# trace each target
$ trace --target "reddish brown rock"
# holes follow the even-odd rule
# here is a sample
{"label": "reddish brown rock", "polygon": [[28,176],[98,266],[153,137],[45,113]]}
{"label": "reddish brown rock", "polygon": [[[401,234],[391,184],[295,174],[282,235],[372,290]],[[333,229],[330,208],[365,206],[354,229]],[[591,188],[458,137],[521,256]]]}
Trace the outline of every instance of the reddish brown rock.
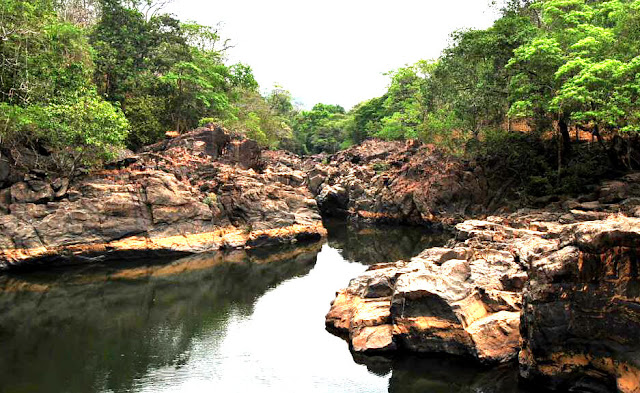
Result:
{"label": "reddish brown rock", "polygon": [[[602,220],[560,224],[561,212],[525,211],[513,215],[466,221],[457,225],[456,241],[445,247],[427,249],[411,260],[375,265],[339,292],[326,318],[327,327],[348,338],[354,351],[366,353],[399,350],[428,353],[444,353],[474,357],[484,363],[507,362],[519,355],[522,376],[559,390],[586,389],[609,391],[637,392],[640,385],[638,334],[640,330],[640,284],[638,276],[638,250],[640,246],[640,219],[614,215]],[[393,327],[391,341],[385,333],[389,324]]]}
{"label": "reddish brown rock", "polygon": [[462,162],[441,152],[430,145],[423,145],[416,141],[402,142],[369,140],[327,158],[329,163],[313,162],[313,167],[309,171],[309,187],[315,194],[321,211],[326,215],[349,216],[365,221],[421,224],[437,222],[448,222],[483,209],[489,200],[489,190],[481,172],[470,169]]}

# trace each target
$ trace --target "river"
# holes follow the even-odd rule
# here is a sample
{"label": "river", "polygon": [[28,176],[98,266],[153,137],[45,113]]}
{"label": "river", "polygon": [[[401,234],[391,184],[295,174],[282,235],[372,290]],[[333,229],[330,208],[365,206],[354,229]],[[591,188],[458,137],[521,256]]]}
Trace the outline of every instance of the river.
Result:
{"label": "river", "polygon": [[329,238],[327,242],[248,252],[241,251],[201,255],[170,261],[123,262],[0,276],[0,393],[45,392],[346,392],[456,392],[519,393],[514,365],[488,370],[457,358],[402,356],[394,358],[352,356],[345,341],[324,331],[324,317],[336,292],[372,263],[409,258],[427,247],[444,244],[447,235],[432,234],[417,228],[355,228],[340,222],[328,222]]}

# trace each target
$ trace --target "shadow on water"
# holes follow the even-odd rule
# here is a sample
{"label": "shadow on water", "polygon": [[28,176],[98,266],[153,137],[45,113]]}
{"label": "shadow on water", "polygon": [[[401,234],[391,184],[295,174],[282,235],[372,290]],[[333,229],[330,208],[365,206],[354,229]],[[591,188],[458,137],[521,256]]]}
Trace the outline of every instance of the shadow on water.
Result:
{"label": "shadow on water", "polygon": [[382,376],[390,374],[388,393],[420,393],[424,392],[435,393],[531,393],[534,392],[519,384],[518,377],[517,364],[513,363],[490,367],[483,367],[471,360],[452,356],[433,356],[404,354],[393,357],[369,356],[352,353],[354,361],[367,367],[370,372]]}
{"label": "shadow on water", "polygon": [[329,233],[329,246],[341,250],[341,254],[345,259],[365,264],[371,264],[401,260],[407,260],[417,255],[425,249],[444,245],[454,235],[446,231],[432,231],[424,227],[400,226],[369,226],[361,226],[342,220],[331,219],[323,222]]}
{"label": "shadow on water", "polygon": [[267,254],[263,252],[258,256],[242,251],[226,254],[201,255],[182,259],[169,264],[132,267],[125,265],[58,269],[29,274],[0,276],[0,392],[57,392],[128,391],[133,388],[134,381],[152,369],[168,366],[178,367],[187,360],[192,341],[212,331],[224,331],[230,314],[251,314],[253,304],[264,292],[289,278],[305,275],[313,268],[321,243],[294,248],[286,248]]}

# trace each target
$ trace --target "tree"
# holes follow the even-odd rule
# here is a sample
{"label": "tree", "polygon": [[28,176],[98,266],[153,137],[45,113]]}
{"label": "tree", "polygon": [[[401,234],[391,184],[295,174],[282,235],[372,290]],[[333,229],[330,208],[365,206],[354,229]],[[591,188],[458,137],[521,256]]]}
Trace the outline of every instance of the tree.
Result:
{"label": "tree", "polygon": [[0,17],[4,35],[0,53],[4,65],[0,71],[0,122],[1,154],[8,154],[17,149],[30,149],[36,152],[46,151],[46,157],[28,165],[41,165],[43,169],[59,171],[71,174],[81,165],[90,166],[108,158],[115,148],[121,147],[128,131],[128,123],[119,108],[105,101],[96,94],[91,78],[94,66],[90,56],[91,50],[83,30],[77,26],[60,20],[54,12],[54,4],[46,1],[27,2],[8,0],[3,2]]}
{"label": "tree", "polygon": [[348,132],[349,118],[346,114],[345,110],[341,106],[318,103],[309,111],[301,111],[294,120],[294,137],[297,141],[300,147],[301,153],[308,154],[313,154],[323,152],[335,152],[344,147],[343,142],[348,140]]}

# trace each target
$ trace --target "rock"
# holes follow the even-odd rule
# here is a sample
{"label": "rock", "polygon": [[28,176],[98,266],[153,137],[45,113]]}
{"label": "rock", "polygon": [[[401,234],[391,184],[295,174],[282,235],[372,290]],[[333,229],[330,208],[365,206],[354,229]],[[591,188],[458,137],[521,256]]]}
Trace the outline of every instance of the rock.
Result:
{"label": "rock", "polygon": [[257,142],[247,139],[239,141],[233,141],[228,145],[226,154],[236,163],[240,164],[243,168],[247,169],[262,170],[264,165],[261,159],[261,150]]}
{"label": "rock", "polygon": [[482,210],[487,201],[487,188],[482,176],[461,162],[447,158],[432,146],[411,142],[410,143],[367,140],[361,144],[337,153],[320,163],[317,157],[308,159],[308,188],[315,193],[321,211],[328,215],[349,216],[362,221],[419,224],[448,221],[474,210]]}
{"label": "rock", "polygon": [[11,188],[11,193],[12,203],[30,203],[45,202],[53,199],[54,195],[54,192],[50,185],[43,181],[37,180],[33,180],[28,183],[24,182],[15,183]]}
{"label": "rock", "polygon": [[348,197],[347,190],[340,185],[330,186],[326,184],[316,198],[318,205],[322,211],[328,215],[338,216],[342,216],[346,211],[349,200]]}
{"label": "rock", "polygon": [[638,276],[638,257],[640,249],[640,220],[635,218],[613,217],[606,220],[573,224],[564,228],[559,234],[560,249],[534,262],[525,292],[521,331],[524,345],[520,354],[520,372],[522,377],[556,390],[569,391],[602,391],[636,393],[640,391],[640,342],[637,337],[640,327],[640,280]]}
{"label": "rock", "polygon": [[11,172],[11,166],[7,158],[0,156],[0,186],[6,185],[4,184],[9,181],[10,176]]}
{"label": "rock", "polygon": [[0,190],[0,213],[4,214],[8,214],[10,210],[11,198],[11,189],[9,188],[5,188],[7,189]]}
{"label": "rock", "polygon": [[60,198],[66,195],[68,188],[70,183],[68,178],[58,178],[54,180],[54,181],[51,185],[54,191],[54,197],[56,198]]}
{"label": "rock", "polygon": [[[555,243],[541,238],[542,233],[512,228],[493,222],[475,220],[458,225],[461,241],[450,247],[429,248],[409,261],[375,265],[362,275],[352,280],[347,288],[339,292],[326,317],[327,329],[348,337],[353,351],[368,352],[400,350],[423,353],[442,353],[474,357],[484,363],[508,362],[517,356],[520,338],[519,329],[522,288],[526,279],[526,272],[511,252],[505,250],[516,248],[519,239],[539,239],[540,244]],[[539,247],[534,250],[522,248],[523,258],[544,247]],[[389,338],[389,325],[393,334]]]}
{"label": "rock", "polygon": [[[326,233],[313,196],[304,184],[301,161],[288,155],[268,154],[263,158],[256,143],[243,138],[232,138],[223,128],[199,129],[146,148],[132,161],[125,165],[117,165],[76,178],[73,182],[63,178],[50,181],[37,176],[16,184],[0,195],[5,199],[10,192],[10,205],[0,199],[0,210],[11,213],[0,226],[0,269],[18,267],[36,262],[47,263],[77,262],[88,261],[87,256],[99,254],[105,258],[138,257],[149,255],[181,255],[228,248],[248,248],[321,239]],[[266,166],[263,174],[252,168],[259,164]]]}
{"label": "rock", "polygon": [[357,352],[383,352],[395,350],[396,348],[393,337],[393,326],[388,324],[384,325],[368,326],[357,330],[352,340],[353,350]]}
{"label": "rock", "polygon": [[[640,219],[613,214],[605,219],[561,224],[562,213],[523,211],[506,217],[490,217],[486,220],[468,220],[456,226],[457,238],[446,247],[429,248],[410,260],[374,265],[339,292],[326,317],[327,329],[349,339],[352,350],[363,353],[386,351],[406,351],[422,353],[442,353],[472,357],[483,363],[503,363],[519,357],[522,377],[557,390],[572,390],[637,392],[640,385],[640,345],[637,339],[640,323],[640,280],[638,273],[638,250],[640,246]],[[388,337],[388,326],[392,326],[392,337]]]}

